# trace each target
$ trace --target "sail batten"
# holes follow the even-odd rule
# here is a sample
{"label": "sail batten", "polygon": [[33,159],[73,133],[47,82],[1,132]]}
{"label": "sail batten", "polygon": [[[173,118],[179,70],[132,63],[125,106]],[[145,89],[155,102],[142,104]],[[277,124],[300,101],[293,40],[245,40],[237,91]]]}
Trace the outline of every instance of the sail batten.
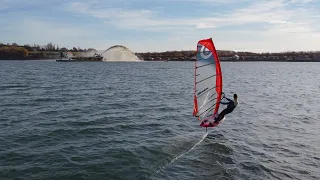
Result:
{"label": "sail batten", "polygon": [[197,84],[204,81],[209,79],[217,75],[213,75],[208,77],[204,79],[203,79],[200,81],[196,82],[196,84]]}
{"label": "sail batten", "polygon": [[206,64],[198,67],[196,68],[201,68],[209,65],[216,64],[214,63],[208,63],[210,64]]}
{"label": "sail batten", "polygon": [[198,97],[199,97],[208,92],[216,88],[217,87],[213,87],[209,89],[208,88],[205,92],[201,92],[197,93]]}
{"label": "sail batten", "polygon": [[203,121],[213,117],[218,114],[220,102],[222,95],[222,76],[220,64],[217,53],[215,47],[211,38],[209,39],[204,39],[199,41],[197,45],[197,53],[195,65],[194,90],[194,109],[193,116],[197,116],[199,120]]}

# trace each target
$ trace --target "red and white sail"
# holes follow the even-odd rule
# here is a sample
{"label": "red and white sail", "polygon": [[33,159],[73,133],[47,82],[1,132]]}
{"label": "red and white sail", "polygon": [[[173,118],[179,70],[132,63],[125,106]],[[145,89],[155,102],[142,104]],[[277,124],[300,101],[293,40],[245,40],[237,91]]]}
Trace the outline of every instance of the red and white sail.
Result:
{"label": "red and white sail", "polygon": [[195,64],[195,73],[194,96],[194,107],[193,116],[196,116],[201,121],[212,119],[218,114],[219,108],[220,103],[222,95],[222,75],[221,71],[220,62],[213,42],[211,38],[209,39],[204,39],[199,41],[197,45],[197,58]]}

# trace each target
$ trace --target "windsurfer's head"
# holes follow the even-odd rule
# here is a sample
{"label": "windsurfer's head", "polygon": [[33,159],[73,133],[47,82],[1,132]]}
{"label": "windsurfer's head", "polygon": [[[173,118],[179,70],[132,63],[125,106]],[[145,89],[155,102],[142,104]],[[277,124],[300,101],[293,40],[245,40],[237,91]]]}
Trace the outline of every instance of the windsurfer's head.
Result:
{"label": "windsurfer's head", "polygon": [[234,96],[234,99],[237,99],[238,98],[237,94],[234,94],[233,98]]}

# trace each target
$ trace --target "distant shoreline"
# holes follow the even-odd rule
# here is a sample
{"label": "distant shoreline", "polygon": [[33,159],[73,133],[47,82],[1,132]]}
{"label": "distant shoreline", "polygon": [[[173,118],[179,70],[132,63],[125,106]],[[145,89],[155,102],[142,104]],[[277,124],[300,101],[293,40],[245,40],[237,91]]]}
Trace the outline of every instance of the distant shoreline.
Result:
{"label": "distant shoreline", "polygon": [[320,59],[316,60],[225,60],[219,62],[320,62]]}
{"label": "distant shoreline", "polygon": [[[254,60],[233,60],[235,59],[231,60],[220,60],[220,62],[320,62],[320,57],[319,59],[309,60],[287,60],[283,59],[277,60],[270,59],[266,59],[258,60],[260,59]],[[197,60],[188,59],[190,60],[170,60],[170,59],[167,61],[174,62],[181,62],[186,61],[190,62],[195,61]],[[145,60],[143,61],[154,62],[161,62],[164,60]]]}
{"label": "distant shoreline", "polygon": [[[220,62],[293,62],[291,63],[300,62],[320,62],[320,59],[316,60],[220,60]],[[2,61],[56,61],[56,59],[0,59],[0,63]],[[186,60],[170,60],[170,59],[165,61],[163,60],[142,60],[140,61],[151,62],[193,62],[197,60],[190,60],[192,59]],[[97,62],[109,62],[107,61],[94,61]],[[78,60],[77,62],[79,62]],[[84,62],[86,62],[85,60]]]}
{"label": "distant shoreline", "polygon": [[[82,58],[84,54],[98,52],[98,51],[92,48],[81,50],[83,49],[77,48],[68,49],[66,48],[59,48],[49,43],[45,48],[41,48],[35,45],[33,46],[28,45],[20,46],[16,44],[9,45],[1,44],[0,42],[0,60],[16,60],[20,61],[33,60],[55,60],[60,59],[63,53],[69,55],[65,58],[75,57]],[[242,52],[237,52],[229,50],[217,50],[217,53],[221,62],[257,62],[261,61],[270,62],[320,62],[320,51],[297,51],[274,53],[264,53]],[[184,50],[182,51],[151,52],[146,52],[142,53],[136,52],[137,53],[131,52],[135,55],[141,60],[146,61],[195,61],[197,53],[195,50]]]}

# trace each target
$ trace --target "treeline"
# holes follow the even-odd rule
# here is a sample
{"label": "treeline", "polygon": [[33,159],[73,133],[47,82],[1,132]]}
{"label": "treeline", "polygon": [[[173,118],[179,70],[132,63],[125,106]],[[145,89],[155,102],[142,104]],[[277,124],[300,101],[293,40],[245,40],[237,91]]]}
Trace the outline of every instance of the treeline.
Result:
{"label": "treeline", "polygon": [[[320,61],[320,51],[296,51],[272,53],[267,52],[267,53],[240,52],[226,50],[217,50],[217,53],[221,61],[228,60],[236,60],[259,61],[266,61],[270,60],[281,61]],[[185,60],[183,61],[191,60],[195,60],[197,51],[167,51],[165,52],[156,52],[138,53],[135,54],[141,59],[153,61],[160,60]]]}
{"label": "treeline", "polygon": [[[157,52],[137,53],[135,54],[140,58],[146,60],[172,60],[194,60],[197,53],[195,50],[187,50],[185,51],[175,51]],[[236,55],[242,56],[252,55],[253,54],[249,52],[238,52],[227,50],[217,50],[218,56],[221,57],[232,57]]]}
{"label": "treeline", "polygon": [[135,53],[135,55],[141,59],[148,60],[184,60],[191,59],[196,55],[196,51],[167,51],[165,52],[153,52],[139,53]]}
{"label": "treeline", "polygon": [[260,56],[258,55],[263,56],[296,56],[313,55],[320,55],[320,51],[289,51],[285,52],[281,52],[273,53],[267,52],[261,53],[245,52],[237,52],[236,54],[240,56]]}
{"label": "treeline", "polygon": [[[83,54],[80,52],[97,51],[93,48],[83,49],[79,47],[74,47],[70,49],[66,47],[59,47],[59,45],[54,44],[51,42],[47,44],[42,46],[37,44],[29,45],[31,44],[19,45],[17,43],[7,44],[0,43],[0,60],[22,59],[52,59],[60,57],[60,52],[71,52],[75,55],[76,54]],[[217,50],[218,55],[221,61],[235,60],[252,61],[320,61],[320,51],[295,51],[275,53],[263,53],[243,52],[239,52],[227,50]],[[135,53],[140,59],[154,61],[160,60],[181,61],[191,61],[195,60],[196,54],[196,50],[191,50],[187,51],[175,51],[157,52]]]}
{"label": "treeline", "polygon": [[[140,59],[149,60],[168,60],[172,61],[177,60],[177,61],[182,60],[186,61],[187,60],[194,60],[197,54],[197,51],[193,50],[188,50],[190,51],[175,51],[157,52],[153,52],[139,53],[135,53]],[[234,51],[224,50],[217,50],[218,56],[221,57],[232,57],[238,54],[239,55],[238,53]],[[247,52],[241,52],[239,53],[243,56],[251,55],[253,53]]]}
{"label": "treeline", "polygon": [[17,60],[34,59],[32,60],[41,59],[54,59],[59,57],[60,56],[60,52],[81,52],[96,51],[95,49],[91,48],[86,49],[82,49],[79,47],[74,47],[70,49],[69,49],[65,47],[60,48],[59,46],[50,42],[46,45],[41,46],[37,44],[29,45],[31,44],[19,45],[16,43],[8,43],[6,44],[0,43],[0,60]]}
{"label": "treeline", "polygon": [[14,46],[0,46],[0,60],[7,60],[24,59],[28,56],[29,52],[28,50],[22,47]]}
{"label": "treeline", "polygon": [[[194,60],[197,52],[194,50],[189,50],[185,51],[175,51],[157,52],[138,53],[135,54],[142,59],[147,60],[189,60]],[[238,52],[227,50],[217,50],[218,56],[221,57],[232,57],[236,55],[237,53]],[[249,52],[245,52],[241,54],[243,55],[246,54],[246,55],[250,53]]]}
{"label": "treeline", "polygon": [[[286,56],[290,56],[309,55],[320,55],[320,51],[295,51],[281,52],[273,53],[267,52],[263,53],[245,52],[238,52],[227,50],[217,50],[217,53],[219,57],[229,57],[237,55],[240,56]],[[176,51],[156,52],[136,53],[135,52],[136,55],[146,57],[168,57],[172,58],[185,57],[191,57],[196,56],[197,51],[188,50],[190,51]]]}
{"label": "treeline", "polygon": [[28,50],[29,52],[34,51],[48,51],[59,52],[63,51],[63,52],[67,51],[74,52],[84,52],[88,51],[95,50],[94,48],[83,49],[79,47],[74,47],[69,49],[66,47],[59,47],[59,45],[55,44],[54,44],[51,42],[45,45],[33,44],[34,45],[27,44],[23,45],[19,45],[16,43],[10,43],[4,44],[0,42],[0,47],[6,46],[9,47],[13,46],[16,47],[22,47]]}

